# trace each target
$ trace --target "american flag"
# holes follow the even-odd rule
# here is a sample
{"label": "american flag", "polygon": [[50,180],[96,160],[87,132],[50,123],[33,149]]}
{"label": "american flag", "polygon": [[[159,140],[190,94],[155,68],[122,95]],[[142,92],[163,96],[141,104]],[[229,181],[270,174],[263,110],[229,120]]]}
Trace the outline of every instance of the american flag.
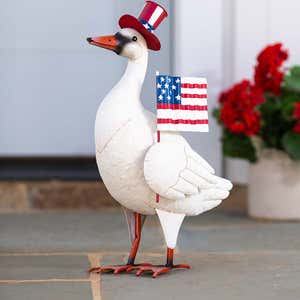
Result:
{"label": "american flag", "polygon": [[207,87],[207,80],[204,78],[186,77],[163,75],[157,75],[156,78],[157,102],[157,131],[189,131],[208,132],[209,129],[208,124]]}

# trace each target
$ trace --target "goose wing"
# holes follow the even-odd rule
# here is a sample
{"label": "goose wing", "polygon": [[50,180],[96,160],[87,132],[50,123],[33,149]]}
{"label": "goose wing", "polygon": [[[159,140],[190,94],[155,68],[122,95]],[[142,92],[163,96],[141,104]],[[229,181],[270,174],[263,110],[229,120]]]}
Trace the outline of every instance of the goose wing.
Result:
{"label": "goose wing", "polygon": [[186,143],[167,142],[155,143],[148,151],[145,157],[144,164],[144,175],[147,183],[154,192],[165,198],[172,200],[178,200],[201,194],[202,199],[224,199],[228,197],[229,191],[232,187],[231,182],[214,174],[214,169],[198,154]]}

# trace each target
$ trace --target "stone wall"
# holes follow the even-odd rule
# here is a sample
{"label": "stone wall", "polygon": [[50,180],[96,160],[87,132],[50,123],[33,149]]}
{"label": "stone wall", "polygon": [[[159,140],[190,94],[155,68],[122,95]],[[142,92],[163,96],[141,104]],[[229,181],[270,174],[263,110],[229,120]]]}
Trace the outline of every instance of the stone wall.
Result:
{"label": "stone wall", "polygon": [[[102,182],[98,181],[59,181],[54,180],[50,181],[0,181],[0,212],[23,212],[47,210],[100,210],[118,207],[118,205],[109,194]],[[223,202],[218,209],[240,213],[245,213],[246,209],[246,188],[241,186],[236,186],[233,190],[229,199]]]}

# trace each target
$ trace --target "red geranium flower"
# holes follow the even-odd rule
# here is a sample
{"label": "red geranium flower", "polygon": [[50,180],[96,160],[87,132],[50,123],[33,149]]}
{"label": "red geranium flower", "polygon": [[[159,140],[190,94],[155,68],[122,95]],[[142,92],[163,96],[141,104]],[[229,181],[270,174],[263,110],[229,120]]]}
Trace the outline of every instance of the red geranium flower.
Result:
{"label": "red geranium flower", "polygon": [[248,136],[255,135],[259,131],[260,127],[260,114],[256,107],[265,101],[262,94],[261,90],[254,86],[248,80],[244,80],[239,83],[235,85],[227,91],[222,93],[219,100],[222,105],[220,117],[225,127],[234,133],[247,135]]}
{"label": "red geranium flower", "polygon": [[297,102],[295,105],[294,113],[293,114],[294,118],[299,119],[300,119],[300,102]]}
{"label": "red geranium flower", "polygon": [[299,120],[293,128],[293,131],[296,133],[300,134],[300,122]]}
{"label": "red geranium flower", "polygon": [[282,48],[281,42],[276,44],[267,46],[257,57],[257,64],[255,67],[255,71],[254,78],[256,86],[264,90],[264,92],[270,92],[277,95],[280,91],[282,81],[284,74],[280,69],[283,63],[288,57],[288,52]]}

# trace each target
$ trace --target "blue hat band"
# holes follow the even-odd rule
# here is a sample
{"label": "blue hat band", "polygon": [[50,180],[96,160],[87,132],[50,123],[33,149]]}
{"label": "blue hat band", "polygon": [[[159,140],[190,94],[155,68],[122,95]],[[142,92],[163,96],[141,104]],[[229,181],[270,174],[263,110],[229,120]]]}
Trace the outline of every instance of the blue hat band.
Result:
{"label": "blue hat band", "polygon": [[154,30],[153,26],[149,23],[143,19],[140,18],[139,20],[142,24],[148,31],[153,32]]}

